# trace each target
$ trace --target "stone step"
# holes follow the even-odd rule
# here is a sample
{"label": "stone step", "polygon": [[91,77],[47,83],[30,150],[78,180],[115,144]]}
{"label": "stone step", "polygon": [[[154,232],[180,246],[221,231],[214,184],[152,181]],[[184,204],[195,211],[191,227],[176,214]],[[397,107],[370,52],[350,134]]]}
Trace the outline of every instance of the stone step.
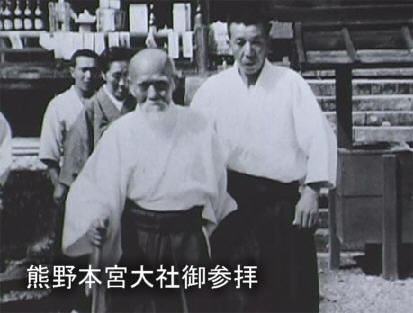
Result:
{"label": "stone step", "polygon": [[[413,111],[370,111],[366,112],[353,112],[353,125],[356,126],[413,126]],[[325,112],[325,114],[330,123],[336,124],[336,112]]]}
{"label": "stone step", "polygon": [[50,290],[12,290],[8,292],[3,292],[0,298],[0,302],[1,312],[71,312],[67,310],[63,311],[59,306],[49,300],[51,292]]}
{"label": "stone step", "polygon": [[37,155],[38,153],[40,142],[40,138],[38,137],[14,137],[13,140],[12,145],[13,151],[13,155],[19,155],[23,152],[23,155]]}
{"label": "stone step", "polygon": [[[409,67],[404,67],[402,68],[382,68],[360,69],[353,69],[352,74],[353,78],[371,78],[376,79],[377,77],[398,78],[413,78],[413,68]],[[313,70],[311,71],[305,71],[302,73],[304,77],[315,77],[319,78],[326,77],[335,77],[335,70]]]}
{"label": "stone step", "polygon": [[[362,111],[413,111],[413,94],[403,94],[401,95],[364,95],[354,96],[352,101],[353,103],[353,112]],[[331,112],[336,110],[336,103],[335,96],[321,96],[317,98],[321,107],[323,111],[331,111]]]}
{"label": "stone step", "polygon": [[[353,79],[353,96],[366,95],[382,95],[405,94],[413,94],[413,79],[404,78],[392,79],[374,79]],[[335,78],[325,79],[306,78],[306,80],[310,85],[316,96],[335,98]],[[205,80],[205,77],[188,76],[185,80],[185,104],[189,104],[195,92]]]}
{"label": "stone step", "polygon": [[[353,95],[364,95],[397,94],[413,94],[413,79],[353,79]],[[335,79],[315,79],[307,79],[307,81],[310,85],[314,93],[318,96],[335,96]]]}
{"label": "stone step", "polygon": [[389,127],[379,126],[363,127],[355,126],[353,129],[353,137],[356,142],[413,142],[413,126],[393,126]]}

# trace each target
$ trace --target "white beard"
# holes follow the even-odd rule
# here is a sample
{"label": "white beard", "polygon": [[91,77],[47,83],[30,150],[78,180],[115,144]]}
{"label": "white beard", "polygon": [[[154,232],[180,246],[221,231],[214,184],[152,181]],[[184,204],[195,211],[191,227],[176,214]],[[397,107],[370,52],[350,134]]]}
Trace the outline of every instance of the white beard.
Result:
{"label": "white beard", "polygon": [[150,128],[154,131],[158,132],[162,135],[169,135],[175,127],[177,119],[177,111],[174,103],[170,103],[167,108],[163,111],[149,111],[141,110],[142,115]]}

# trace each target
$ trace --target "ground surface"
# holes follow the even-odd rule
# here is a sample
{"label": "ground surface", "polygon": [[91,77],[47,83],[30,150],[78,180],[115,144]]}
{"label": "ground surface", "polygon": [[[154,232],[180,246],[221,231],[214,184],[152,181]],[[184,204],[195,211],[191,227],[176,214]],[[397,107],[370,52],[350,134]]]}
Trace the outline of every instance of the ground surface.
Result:
{"label": "ground surface", "polygon": [[365,274],[355,260],[354,255],[342,255],[341,259],[342,269],[335,271],[328,270],[327,261],[327,255],[320,255],[319,259],[320,277],[320,293],[321,297],[320,308],[320,313],[400,313],[413,312],[413,278],[402,279],[394,281],[387,281],[377,275],[373,275]]}

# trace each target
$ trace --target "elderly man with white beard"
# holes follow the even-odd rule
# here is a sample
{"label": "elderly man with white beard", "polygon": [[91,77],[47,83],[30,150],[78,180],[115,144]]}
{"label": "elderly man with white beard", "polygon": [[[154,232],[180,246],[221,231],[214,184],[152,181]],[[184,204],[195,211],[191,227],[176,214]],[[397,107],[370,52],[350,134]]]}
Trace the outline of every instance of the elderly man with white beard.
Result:
{"label": "elderly man with white beard", "polygon": [[[131,270],[143,265],[155,271],[162,265],[166,268],[171,265],[180,271],[184,265],[204,266],[209,260],[207,236],[228,213],[236,209],[236,204],[226,191],[226,157],[213,125],[192,109],[176,105],[172,101],[172,93],[175,87],[174,78],[175,69],[172,61],[163,50],[155,49],[145,49],[136,54],[131,60],[129,70],[130,93],[137,99],[137,109],[114,122],[105,133],[68,193],[63,238],[63,251],[71,256],[91,253],[94,246],[102,246],[102,256],[105,265],[121,264]],[[199,290],[195,291],[155,288],[151,290],[132,289],[127,285],[127,290],[119,290],[120,301],[114,295],[114,311],[133,311],[132,307],[141,311],[195,312],[210,311],[207,301]],[[105,219],[110,222],[103,232],[102,223]]]}

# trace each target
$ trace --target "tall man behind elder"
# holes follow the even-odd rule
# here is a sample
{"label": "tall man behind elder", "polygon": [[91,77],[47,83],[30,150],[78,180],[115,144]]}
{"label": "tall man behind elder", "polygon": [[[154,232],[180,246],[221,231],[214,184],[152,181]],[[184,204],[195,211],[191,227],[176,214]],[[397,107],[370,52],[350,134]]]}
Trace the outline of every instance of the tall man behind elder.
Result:
{"label": "tall man behind elder", "polygon": [[221,310],[243,312],[318,312],[319,296],[317,263],[314,239],[314,230],[317,223],[319,190],[322,186],[334,186],[336,173],[336,142],[334,134],[328,125],[309,86],[300,75],[290,69],[272,65],[266,58],[270,26],[266,19],[249,6],[238,5],[228,23],[231,48],[235,59],[234,66],[208,79],[195,94],[191,106],[205,113],[212,121],[216,122],[219,135],[229,150],[228,191],[238,203],[239,210],[225,220],[212,238],[212,252],[218,262],[237,263],[254,261],[258,264],[259,286],[253,293],[233,292],[226,296]]}
{"label": "tall man behind elder", "polygon": [[[118,119],[106,130],[93,153],[70,189],[67,200],[63,239],[63,252],[72,256],[91,253],[94,246],[102,246],[103,265],[120,264],[133,271],[144,265],[145,269],[155,271],[161,267],[168,268],[172,265],[180,272],[185,265],[204,266],[209,257],[203,225],[208,233],[230,212],[236,209],[236,204],[226,191],[226,157],[213,125],[197,112],[191,109],[176,105],[172,101],[172,93],[175,87],[173,62],[164,51],[157,49],[145,49],[136,54],[130,61],[129,72],[130,91],[137,101],[136,110]],[[156,285],[152,288],[130,288],[137,281],[135,276],[131,280],[127,279],[126,287],[114,295],[114,311],[138,312],[186,312],[209,311],[208,304],[210,300],[202,296],[203,290],[163,289]],[[108,229],[102,232],[101,221],[107,219],[109,223]]]}

